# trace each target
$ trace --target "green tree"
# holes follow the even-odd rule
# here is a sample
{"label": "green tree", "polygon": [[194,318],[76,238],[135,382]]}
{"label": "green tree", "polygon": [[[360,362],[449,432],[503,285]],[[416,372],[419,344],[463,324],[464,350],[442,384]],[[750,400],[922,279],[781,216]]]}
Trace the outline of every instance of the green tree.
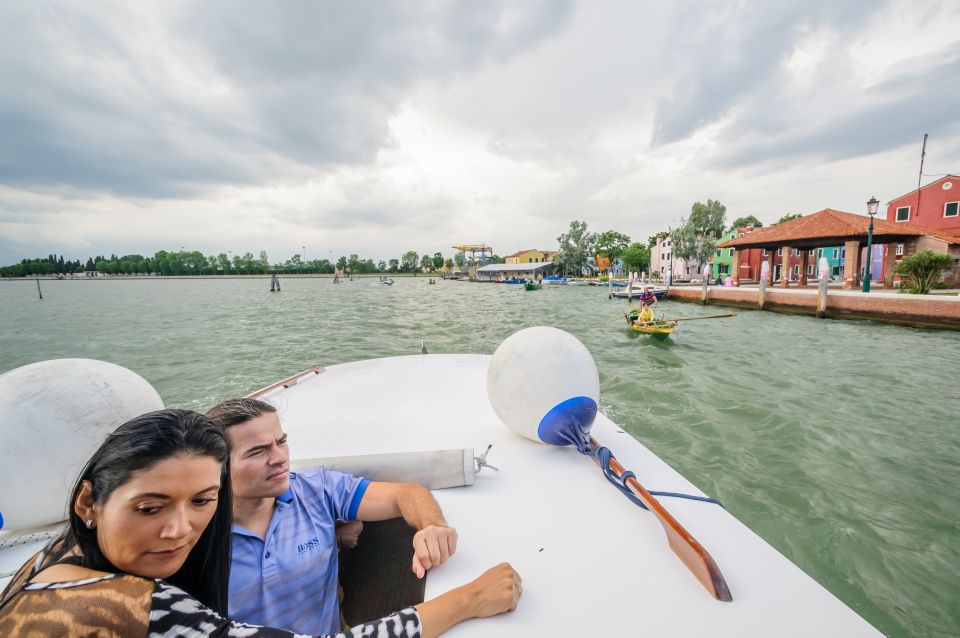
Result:
{"label": "green tree", "polygon": [[226,275],[230,273],[230,261],[227,254],[222,252],[217,255],[216,260],[218,270],[222,272],[222,274]]}
{"label": "green tree", "polygon": [[647,271],[650,263],[650,248],[639,242],[632,243],[623,253],[622,258],[623,262],[628,271],[635,272]]}
{"label": "green tree", "polygon": [[559,248],[554,261],[560,268],[564,274],[580,275],[587,264],[595,248],[596,235],[588,232],[586,222],[575,220],[570,223],[569,231],[557,237]]}
{"label": "green tree", "polygon": [[425,253],[420,260],[420,271],[428,271],[432,269],[433,264],[433,260],[431,256]]}
{"label": "green tree", "polygon": [[361,260],[357,254],[352,254],[348,257],[347,264],[348,269],[352,273],[359,273],[361,270]]}
{"label": "green tree", "polygon": [[738,218],[733,221],[730,226],[731,229],[735,229],[751,225],[755,228],[759,228],[764,225],[753,215],[747,215]]}
{"label": "green tree", "polygon": [[444,264],[444,258],[440,252],[436,252],[433,256],[432,261],[432,265],[434,270],[438,270],[442,268]]}
{"label": "green tree", "polygon": [[345,256],[341,256],[338,260],[336,265],[341,271],[345,271],[347,267],[348,261],[346,257]]}
{"label": "green tree", "polygon": [[927,249],[904,257],[897,265],[894,272],[904,278],[906,285],[906,291],[913,294],[928,294],[941,277],[943,273],[951,269],[954,265],[954,259],[950,255],[935,253]]}
{"label": "green tree", "polygon": [[259,251],[259,260],[258,258],[260,272],[265,274],[270,271],[270,265],[267,252],[264,250]]}
{"label": "green tree", "polygon": [[451,258],[447,258],[444,265],[445,265],[447,269],[451,269],[454,267],[455,263],[453,259]]}
{"label": "green tree", "polygon": [[669,234],[669,232],[662,232],[649,237],[648,236],[647,244],[648,248],[654,247],[658,242],[660,237]]}
{"label": "green tree", "polygon": [[692,227],[697,235],[707,238],[711,237],[715,239],[722,237],[725,226],[726,207],[720,201],[708,199],[706,203],[696,202],[691,206],[691,211],[686,223]]}
{"label": "green tree", "polygon": [[401,259],[402,269],[407,272],[411,272],[415,271],[419,262],[419,254],[415,251],[412,250],[405,252]]}
{"label": "green tree", "polygon": [[394,273],[398,273],[400,263],[398,259],[389,259],[389,272]]}
{"label": "green tree", "polygon": [[464,263],[464,257],[463,253],[459,252],[454,254],[454,262],[457,267],[462,267]]}
{"label": "green tree", "polygon": [[685,219],[681,219],[681,225],[677,228],[670,231],[673,254],[683,260],[696,260],[698,271],[705,264],[715,252],[717,240],[713,235],[700,235],[696,226]]}
{"label": "green tree", "polygon": [[609,257],[612,261],[618,259],[631,244],[629,236],[613,230],[609,230],[599,234],[596,239],[596,250],[597,254]]}
{"label": "green tree", "polygon": [[385,261],[381,259],[381,260],[378,261],[377,265],[377,269],[379,272],[383,272],[387,270],[387,265]]}
{"label": "green tree", "polygon": [[781,217],[777,222],[778,224],[791,221],[799,218],[803,216],[798,213],[789,213],[791,214],[786,214]]}

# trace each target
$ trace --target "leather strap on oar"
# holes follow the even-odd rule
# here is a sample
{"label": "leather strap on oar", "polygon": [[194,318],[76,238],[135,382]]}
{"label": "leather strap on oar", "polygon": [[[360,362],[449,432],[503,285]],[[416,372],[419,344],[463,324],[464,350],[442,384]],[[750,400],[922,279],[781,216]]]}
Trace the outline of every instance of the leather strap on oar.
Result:
{"label": "leather strap on oar", "polygon": [[[619,477],[628,474],[624,482],[636,496],[659,521],[666,533],[670,547],[707,590],[718,600],[727,602],[732,601],[732,595],[718,566],[706,549],[638,482],[611,453],[609,457],[610,467]],[[591,437],[590,444],[596,449],[603,447],[595,438]],[[599,464],[597,455],[591,457]]]}

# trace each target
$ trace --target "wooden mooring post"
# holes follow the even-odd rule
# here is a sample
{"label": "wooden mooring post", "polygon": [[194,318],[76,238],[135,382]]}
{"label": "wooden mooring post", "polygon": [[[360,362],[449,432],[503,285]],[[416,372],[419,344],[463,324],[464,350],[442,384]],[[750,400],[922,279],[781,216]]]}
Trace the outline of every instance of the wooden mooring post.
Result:
{"label": "wooden mooring post", "polygon": [[36,279],[37,286],[38,290],[39,300],[43,300],[42,292],[40,286],[39,275]]}
{"label": "wooden mooring post", "polygon": [[702,305],[707,305],[708,283],[708,279],[705,275],[703,278],[701,294],[701,298],[700,300]]}
{"label": "wooden mooring post", "polygon": [[764,309],[765,301],[765,297],[767,285],[767,279],[762,276],[759,282],[758,297],[758,307],[761,311]]}
{"label": "wooden mooring post", "polygon": [[826,313],[828,292],[828,278],[825,276],[821,276],[819,281],[818,288],[817,300],[816,317],[821,318],[825,317]]}

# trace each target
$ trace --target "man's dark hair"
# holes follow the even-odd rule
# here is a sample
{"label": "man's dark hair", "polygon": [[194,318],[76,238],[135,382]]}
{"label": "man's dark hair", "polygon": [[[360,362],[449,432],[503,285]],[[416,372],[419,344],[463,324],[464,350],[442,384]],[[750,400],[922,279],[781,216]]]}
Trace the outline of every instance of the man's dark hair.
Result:
{"label": "man's dark hair", "polygon": [[276,407],[264,401],[251,398],[234,398],[223,401],[212,408],[205,414],[216,427],[224,431],[231,426],[247,422],[267,413],[277,413]]}

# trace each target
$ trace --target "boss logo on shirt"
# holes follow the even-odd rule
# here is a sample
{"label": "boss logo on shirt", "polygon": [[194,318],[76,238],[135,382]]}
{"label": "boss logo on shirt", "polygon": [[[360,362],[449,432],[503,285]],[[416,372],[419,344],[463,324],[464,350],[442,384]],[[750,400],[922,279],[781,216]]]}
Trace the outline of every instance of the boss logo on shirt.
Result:
{"label": "boss logo on shirt", "polygon": [[315,537],[303,544],[297,544],[298,553],[301,555],[320,547],[320,543],[319,538]]}

